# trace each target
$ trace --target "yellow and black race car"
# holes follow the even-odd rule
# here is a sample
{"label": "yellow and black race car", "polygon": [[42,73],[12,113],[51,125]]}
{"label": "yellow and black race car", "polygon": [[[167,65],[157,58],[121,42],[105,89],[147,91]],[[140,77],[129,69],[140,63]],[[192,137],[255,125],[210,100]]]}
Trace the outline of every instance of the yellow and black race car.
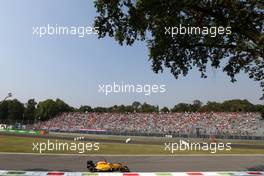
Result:
{"label": "yellow and black race car", "polygon": [[117,171],[122,172],[129,172],[129,170],[127,166],[124,166],[120,163],[110,163],[105,160],[97,162],[96,165],[93,161],[89,160],[87,162],[87,167],[90,172],[113,172]]}

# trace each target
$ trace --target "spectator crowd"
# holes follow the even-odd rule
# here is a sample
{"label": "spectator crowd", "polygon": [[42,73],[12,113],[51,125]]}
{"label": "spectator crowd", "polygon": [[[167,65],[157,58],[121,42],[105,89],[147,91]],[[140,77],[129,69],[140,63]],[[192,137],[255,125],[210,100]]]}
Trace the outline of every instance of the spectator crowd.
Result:
{"label": "spectator crowd", "polygon": [[228,113],[222,112],[200,113],[148,113],[87,113],[71,112],[69,113],[63,113],[50,120],[34,124],[31,128],[37,129],[54,130],[62,130],[66,131],[85,130],[119,132],[153,133],[170,134],[196,134],[198,128],[200,134],[218,135],[216,134],[224,135],[232,135],[263,136],[264,132],[264,122],[258,113]]}

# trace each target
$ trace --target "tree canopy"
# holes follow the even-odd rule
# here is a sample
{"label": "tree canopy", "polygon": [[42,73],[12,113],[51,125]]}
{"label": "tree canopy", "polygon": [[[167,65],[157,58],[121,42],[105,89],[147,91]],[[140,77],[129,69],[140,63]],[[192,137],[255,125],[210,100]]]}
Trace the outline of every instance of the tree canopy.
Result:
{"label": "tree canopy", "polygon": [[67,112],[96,113],[156,113],[163,112],[161,113],[178,112],[242,112],[259,112],[264,120],[264,105],[257,104],[257,105],[251,103],[247,100],[233,99],[235,100],[228,100],[221,103],[208,101],[205,105],[199,100],[194,100],[192,104],[186,103],[177,103],[174,107],[170,109],[167,107],[160,108],[156,105],[152,105],[145,102],[143,103],[135,101],[129,105],[115,105],[108,107],[92,107],[87,105],[83,105],[78,108],[75,108],[70,106],[62,100],[58,99],[54,100],[50,99],[45,100],[37,103],[34,99],[30,99],[24,104],[15,98],[14,100],[8,100],[0,102],[0,123],[6,123],[13,124],[19,122],[25,124],[34,123],[38,121],[45,121],[53,118],[57,115],[61,113]]}
{"label": "tree canopy", "polygon": [[15,122],[18,119],[23,119],[24,110],[24,106],[21,102],[16,99],[12,100],[8,100],[3,102],[0,102],[0,122],[3,121],[10,123],[11,123]]}
{"label": "tree canopy", "polygon": [[[232,82],[236,82],[236,75],[241,72],[245,72],[252,80],[259,81],[264,93],[264,5],[264,1],[260,0],[203,0],[199,1],[195,0],[95,0],[95,5],[98,14],[95,20],[95,25],[98,29],[100,39],[108,36],[112,37],[121,44],[131,45],[137,40],[146,42],[149,49],[149,59],[152,64],[152,68],[155,73],[161,72],[166,68],[170,69],[171,73],[177,78],[181,75],[186,76],[191,69],[196,68],[200,71],[202,78],[206,78],[207,67],[220,68],[230,77]],[[166,29],[180,26],[180,25],[188,27],[230,27],[232,33],[222,33],[213,37],[204,33],[195,35],[168,35]]]}
{"label": "tree canopy", "polygon": [[38,119],[43,121],[48,120],[53,117],[60,113],[65,112],[69,112],[74,110],[75,109],[71,107],[63,101],[59,99],[56,99],[56,101],[49,99],[38,103],[36,112],[36,116]]}

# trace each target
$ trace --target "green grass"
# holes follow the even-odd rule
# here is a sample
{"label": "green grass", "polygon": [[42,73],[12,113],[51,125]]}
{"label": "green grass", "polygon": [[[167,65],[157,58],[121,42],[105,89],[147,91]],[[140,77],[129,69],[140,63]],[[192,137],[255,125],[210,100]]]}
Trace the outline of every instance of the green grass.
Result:
{"label": "green grass", "polygon": [[[154,144],[136,144],[114,143],[100,142],[100,151],[86,151],[85,154],[120,154],[118,155],[127,154],[131,155],[134,154],[142,154],[151,155],[164,154],[173,155],[169,152],[164,150],[164,146],[162,142],[160,145]],[[33,143],[41,143],[45,142],[46,143],[49,139],[34,137],[22,137],[14,136],[0,135],[0,152],[8,152],[31,153],[39,153],[39,151],[33,151]],[[216,154],[264,154],[264,149],[252,149],[246,146],[242,148],[240,147],[238,148],[232,147],[231,151],[217,151]],[[211,154],[209,151],[177,151],[173,154]],[[77,154],[79,151],[64,151],[43,151],[43,153],[60,153]],[[72,142],[79,143],[72,140],[57,140],[57,142],[61,142],[74,143]],[[56,142],[56,139],[50,139],[51,142]],[[89,141],[85,141],[86,143]]]}

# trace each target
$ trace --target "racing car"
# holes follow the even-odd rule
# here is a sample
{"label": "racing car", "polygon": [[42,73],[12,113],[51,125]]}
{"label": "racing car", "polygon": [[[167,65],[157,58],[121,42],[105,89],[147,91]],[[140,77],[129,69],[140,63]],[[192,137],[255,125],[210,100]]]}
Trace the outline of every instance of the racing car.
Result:
{"label": "racing car", "polygon": [[97,162],[96,165],[93,161],[89,160],[87,162],[87,167],[90,172],[116,172],[114,171],[121,172],[129,172],[129,168],[126,166],[124,166],[120,163],[110,163],[105,160]]}

